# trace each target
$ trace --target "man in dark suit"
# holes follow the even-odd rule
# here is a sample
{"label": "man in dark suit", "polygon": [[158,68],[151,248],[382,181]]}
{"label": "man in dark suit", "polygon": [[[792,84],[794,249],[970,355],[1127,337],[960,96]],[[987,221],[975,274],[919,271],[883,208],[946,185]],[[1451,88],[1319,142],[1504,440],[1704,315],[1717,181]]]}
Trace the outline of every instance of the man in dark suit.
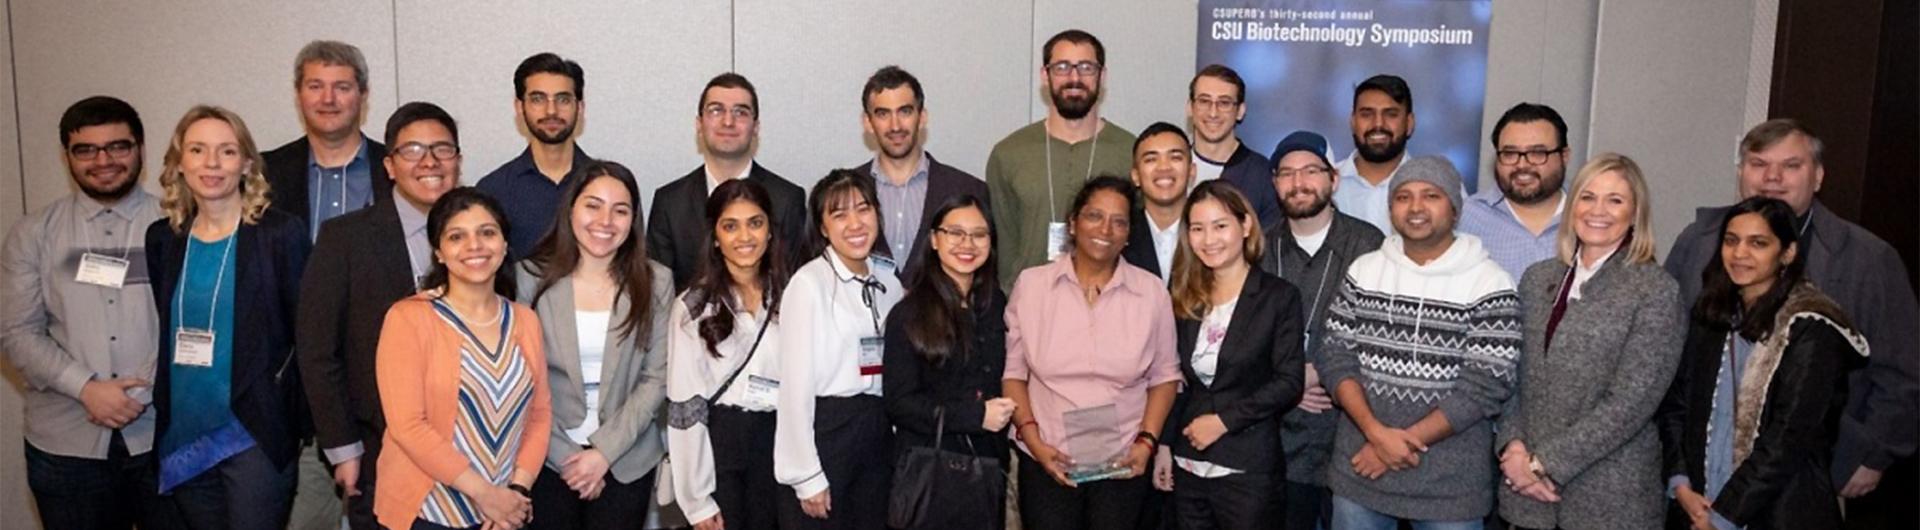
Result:
{"label": "man in dark suit", "polygon": [[332,466],[335,482],[347,500],[350,523],[355,530],[378,529],[372,510],[375,465],[385,426],[375,376],[375,354],[385,314],[392,303],[413,293],[432,263],[432,245],[426,232],[427,213],[440,196],[458,185],[460,177],[457,125],[445,111],[430,103],[414,102],[401,106],[388,121],[385,139],[396,148],[381,162],[396,177],[392,196],[324,224],[302,280],[296,348],[315,427],[317,443]]}
{"label": "man in dark suit", "polygon": [[[702,166],[658,189],[653,198],[647,222],[647,251],[652,258],[672,269],[676,293],[686,288],[700,268],[712,227],[705,221],[705,202],[711,190],[727,180],[745,179],[765,187],[774,209],[769,213],[777,229],[772,252],[792,252],[801,249],[806,222],[805,190],[756,163],[753,158],[754,144],[757,138],[759,110],[757,92],[745,77],[729,72],[715,77],[705,86],[697,109],[695,122],[704,161]],[[797,264],[806,260],[796,257],[788,263]]]}
{"label": "man in dark suit", "polygon": [[360,49],[339,41],[314,41],[306,45],[297,55],[295,89],[305,135],[264,154],[272,208],[284,211],[303,221],[308,228],[310,241],[318,237],[319,227],[327,220],[363,208],[389,196],[393,184],[380,161],[387,155],[385,146],[366,137],[359,131],[367,107],[368,69]]}
{"label": "man in dark suit", "polygon": [[890,253],[895,262],[905,266],[897,269],[902,282],[910,282],[921,264],[913,252],[938,220],[927,218],[951,197],[971,194],[985,204],[990,200],[985,182],[954,167],[940,163],[924,150],[925,129],[928,116],[921,84],[913,75],[896,66],[886,66],[870,76],[863,89],[863,126],[877,147],[874,159],[858,167],[856,171],[874,176],[883,226],[881,249]]}
{"label": "man in dark suit", "polygon": [[1191,146],[1186,133],[1176,126],[1166,122],[1157,122],[1145,128],[1135,141],[1131,177],[1143,197],[1132,215],[1132,227],[1127,245],[1123,250],[1123,257],[1128,263],[1144,269],[1162,278],[1163,283],[1171,281],[1173,259],[1180,241],[1180,232],[1186,229],[1182,217],[1188,193],[1196,174],[1191,159]]}

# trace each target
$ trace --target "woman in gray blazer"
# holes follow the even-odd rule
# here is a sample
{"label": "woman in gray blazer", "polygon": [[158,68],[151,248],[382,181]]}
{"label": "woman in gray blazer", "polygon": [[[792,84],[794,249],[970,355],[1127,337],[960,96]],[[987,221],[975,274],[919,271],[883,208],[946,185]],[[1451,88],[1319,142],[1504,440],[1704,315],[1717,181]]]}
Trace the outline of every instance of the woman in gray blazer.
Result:
{"label": "woman in gray blazer", "polygon": [[649,260],[638,235],[644,232],[636,180],[628,169],[616,162],[596,161],[586,166],[567,190],[565,206],[529,258],[518,267],[518,298],[534,308],[542,325],[554,416],[546,461],[533,489],[534,529],[598,529],[630,526],[644,519],[652,498],[653,472],[664,456],[664,440],[658,417],[665,404],[667,304],[672,298],[672,276],[664,267]]}
{"label": "woman in gray blazer", "polygon": [[1658,529],[1665,511],[1661,487],[1661,444],[1652,419],[1674,374],[1681,354],[1685,323],[1674,280],[1656,263],[1648,192],[1642,172],[1630,158],[1608,152],[1594,157],[1576,175],[1558,233],[1558,257],[1529,266],[1518,287],[1524,314],[1524,341],[1518,397],[1509,403],[1493,449],[1499,456],[1505,484],[1499,498],[1499,514],[1515,527],[1549,529]]}

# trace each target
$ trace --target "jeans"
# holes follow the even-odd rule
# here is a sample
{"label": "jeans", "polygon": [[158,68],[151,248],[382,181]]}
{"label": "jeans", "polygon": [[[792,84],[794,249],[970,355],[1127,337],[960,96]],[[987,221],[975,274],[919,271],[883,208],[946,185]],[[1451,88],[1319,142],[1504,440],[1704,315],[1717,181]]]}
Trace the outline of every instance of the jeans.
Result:
{"label": "jeans", "polygon": [[124,438],[117,432],[112,435],[107,459],[97,459],[62,456],[41,451],[30,442],[24,444],[28,483],[35,499],[43,528],[50,530],[125,530],[131,528],[170,530],[184,528],[173,506],[157,494],[157,465],[153,451],[130,456]]}
{"label": "jeans", "polygon": [[[1401,520],[1395,517],[1375,511],[1347,498],[1335,494],[1332,501],[1332,530],[1396,530]],[[1455,521],[1407,521],[1414,530],[1484,530],[1484,520],[1480,519]]]}

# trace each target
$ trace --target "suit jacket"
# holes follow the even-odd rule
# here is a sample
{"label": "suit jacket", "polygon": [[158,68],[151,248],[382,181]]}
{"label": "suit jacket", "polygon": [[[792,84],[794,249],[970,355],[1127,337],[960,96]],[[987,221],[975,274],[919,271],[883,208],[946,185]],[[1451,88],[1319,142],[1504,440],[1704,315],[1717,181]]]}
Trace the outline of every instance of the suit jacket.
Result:
{"label": "suit jacket", "polygon": [[546,465],[558,472],[562,461],[583,450],[566,432],[590,421],[600,425],[588,440],[609,459],[613,476],[622,483],[632,483],[653,470],[665,454],[663,414],[665,402],[668,322],[673,294],[670,271],[651,261],[650,320],[644,342],[617,330],[632,309],[632,301],[617,295],[610,316],[600,377],[598,417],[587,418],[572,277],[559,278],[534,304],[533,299],[540,279],[525,262],[517,268],[517,300],[532,306],[543,331],[553,420],[549,432]]}
{"label": "suit jacket", "polygon": [[[272,203],[271,208],[286,212],[311,227],[312,221],[308,178],[311,147],[306,137],[302,136],[273,150],[262,154],[266,166],[265,173],[268,180]],[[390,196],[393,183],[383,163],[387,151],[386,146],[363,136],[361,141],[365,142],[372,183],[372,199],[375,204],[387,201]]]}
{"label": "suit jacket", "polygon": [[[937,221],[931,217],[948,199],[962,195],[973,195],[983,206],[983,213],[991,220],[990,195],[984,181],[959,169],[940,163],[929,153],[925,153],[928,163],[928,175],[927,190],[918,231],[912,235],[912,249],[919,249]],[[911,285],[922,264],[919,254],[907,256],[893,256],[895,261],[903,264],[899,277],[904,284]],[[899,234],[883,234],[874,249],[890,248],[887,243],[891,238],[904,237]],[[874,161],[870,160],[854,169],[861,174],[871,174]]]}
{"label": "suit jacket", "polygon": [[[1218,355],[1217,368],[1211,385],[1203,384],[1192,367],[1193,354],[1203,322],[1184,319],[1176,320],[1176,348],[1185,382],[1162,441],[1171,446],[1174,456],[1201,460],[1247,472],[1284,474],[1280,428],[1282,414],[1297,405],[1304,389],[1304,373],[1301,302],[1298,290],[1286,281],[1258,270],[1250,270],[1241,290]],[[1205,414],[1217,414],[1229,431],[1204,451],[1195,449],[1180,432],[1194,420]]]}
{"label": "suit jacket", "polygon": [[1160,270],[1152,232],[1152,222],[1142,208],[1135,208],[1131,215],[1131,226],[1127,244],[1122,250],[1122,258],[1127,262],[1165,280],[1170,279],[1171,270]]}
{"label": "suit jacket", "polygon": [[[309,250],[306,227],[291,215],[269,209],[253,224],[241,224],[235,232],[233,283],[235,288],[230,401],[235,416],[275,465],[286,466],[298,456],[306,408],[293,348],[299,284]],[[182,277],[188,232],[175,232],[164,217],[148,227],[146,235],[146,260],[152,279],[154,303],[163,328],[159,338],[159,356],[153,393],[157,420],[156,439],[163,439],[169,425],[171,407],[170,368],[174,361],[173,332],[165,326],[172,318],[173,296]]]}
{"label": "suit jacket", "polygon": [[415,292],[415,280],[403,228],[396,208],[408,206],[384,199],[373,206],[350,212],[323,224],[302,280],[296,347],[319,448],[332,449],[360,442],[370,447],[379,443],[385,425],[376,378],[375,356],[384,319],[391,304]]}
{"label": "suit jacket", "polygon": [[[705,220],[705,205],[708,197],[705,167],[698,167],[688,174],[661,187],[654,195],[647,222],[647,250],[651,258],[671,269],[676,293],[684,290],[702,267],[713,227]],[[805,190],[755,163],[747,180],[761,185],[769,195],[774,211],[769,213],[776,229],[769,252],[785,252],[791,257],[806,247],[803,239],[807,222]],[[789,260],[789,267],[796,267],[805,260]]]}

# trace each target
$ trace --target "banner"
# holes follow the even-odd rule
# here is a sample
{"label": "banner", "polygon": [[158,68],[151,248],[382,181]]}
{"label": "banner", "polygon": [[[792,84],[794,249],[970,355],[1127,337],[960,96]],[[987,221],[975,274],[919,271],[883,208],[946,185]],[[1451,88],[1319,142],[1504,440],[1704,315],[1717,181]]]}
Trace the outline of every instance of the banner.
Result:
{"label": "banner", "polygon": [[1410,156],[1441,155],[1450,159],[1463,176],[1469,193],[1476,191],[1480,147],[1487,141],[1482,130],[1491,0],[1200,0],[1196,70],[1210,64],[1223,64],[1236,70],[1246,83],[1247,116],[1236,132],[1247,147],[1268,155],[1277,142],[1293,130],[1309,130],[1327,136],[1337,163],[1355,149],[1350,122],[1355,85],[1376,74],[1393,74],[1406,80],[1411,90],[1415,127],[1405,150]]}

